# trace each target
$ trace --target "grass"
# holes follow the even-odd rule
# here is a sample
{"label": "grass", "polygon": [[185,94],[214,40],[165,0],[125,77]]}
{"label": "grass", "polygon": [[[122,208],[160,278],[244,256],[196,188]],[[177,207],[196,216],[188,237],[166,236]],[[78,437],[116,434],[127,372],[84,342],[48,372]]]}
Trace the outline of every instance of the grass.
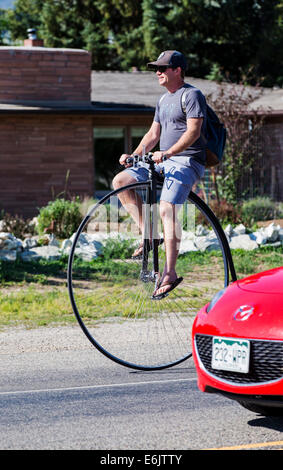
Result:
{"label": "grass", "polygon": [[44,326],[54,324],[70,324],[75,322],[75,318],[71,310],[68,306],[69,301],[67,292],[63,292],[59,289],[55,289],[51,291],[43,292],[38,292],[38,289],[31,285],[26,289],[19,291],[14,291],[7,294],[0,294],[0,301],[1,305],[0,314],[0,327],[24,325],[30,328]]}
{"label": "grass", "polygon": [[[67,267],[67,257],[48,262],[43,260],[35,262],[24,262],[18,259],[15,263],[0,261],[0,328],[22,325],[28,328],[57,324],[57,325],[74,324],[76,320],[72,310],[68,294],[66,277]],[[73,279],[76,283],[83,283],[85,278],[96,285],[96,297],[88,296],[85,305],[86,313],[92,318],[94,310],[97,319],[120,314],[121,310],[120,294],[129,289],[128,304],[122,305],[125,312],[130,311],[135,300],[136,291],[134,282],[139,272],[138,264],[108,257],[107,259],[100,258],[89,263],[76,260]],[[178,275],[190,274],[186,277],[193,282],[187,307],[197,309],[209,299],[211,294],[210,287],[214,287],[216,276],[215,267],[217,263],[219,254],[215,252],[196,252],[178,257]],[[234,250],[232,254],[238,278],[283,265],[283,249],[264,248],[253,251]],[[208,273],[206,285],[200,289],[198,281],[201,274]],[[186,284],[181,291],[184,297],[188,296]],[[82,292],[86,293],[87,286],[82,284]],[[172,308],[168,302],[168,308]]]}

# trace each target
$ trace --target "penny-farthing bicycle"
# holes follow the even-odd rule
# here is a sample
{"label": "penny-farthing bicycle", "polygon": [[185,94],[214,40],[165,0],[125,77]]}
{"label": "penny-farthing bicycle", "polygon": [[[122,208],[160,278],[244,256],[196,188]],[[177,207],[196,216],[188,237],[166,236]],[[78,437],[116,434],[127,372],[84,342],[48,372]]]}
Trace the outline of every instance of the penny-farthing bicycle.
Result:
{"label": "penny-farthing bicycle", "polygon": [[[162,183],[154,169],[151,153],[142,157],[134,156],[134,164],[141,160],[149,164],[149,181],[135,183],[111,192],[90,208],[80,225],[74,238],[69,257],[68,270],[68,289],[73,310],[80,326],[89,340],[99,351],[112,360],[122,365],[139,370],[159,370],[177,365],[191,357],[191,326],[198,309],[211,299],[214,294],[237,279],[231,254],[226,236],[218,220],[205,202],[192,192],[178,214],[179,221],[182,227],[182,236],[176,270],[178,274],[183,277],[183,282],[162,300],[154,300],[152,296],[165,262],[164,244],[160,243],[162,229],[158,215],[158,199]],[[91,261],[82,263],[81,259],[85,254],[90,241],[108,237],[112,240],[122,243],[132,238],[139,244],[141,239],[133,219],[121,204],[123,192],[131,190],[142,206],[146,228],[144,232],[142,256],[138,259],[127,257],[103,256],[103,250],[99,257]],[[205,255],[201,243],[207,243],[207,239],[213,248],[209,256]],[[206,229],[206,237],[196,237],[196,230],[200,225]],[[196,247],[196,239],[200,246]],[[87,238],[88,244],[84,243]]]}

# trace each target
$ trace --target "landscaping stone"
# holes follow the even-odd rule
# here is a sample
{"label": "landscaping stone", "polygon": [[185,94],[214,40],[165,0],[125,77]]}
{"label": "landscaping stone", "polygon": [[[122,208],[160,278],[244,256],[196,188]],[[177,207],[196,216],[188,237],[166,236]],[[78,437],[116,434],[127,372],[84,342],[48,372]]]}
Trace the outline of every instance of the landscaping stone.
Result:
{"label": "landscaping stone", "polygon": [[[35,236],[20,240],[13,235],[7,232],[0,232],[0,260],[15,261],[18,256],[27,261],[32,260],[45,259],[50,260],[59,259],[63,254],[68,255],[70,251],[75,235],[74,233],[71,238],[67,239],[60,243],[53,234],[47,234],[43,236]],[[276,224],[271,223],[267,226],[261,228],[249,234],[244,224],[240,224],[234,228],[230,225],[227,225],[224,230],[231,249],[235,249],[254,250],[261,247],[270,246],[275,248],[283,245],[283,228]],[[83,233],[80,235],[76,250],[76,255],[80,256],[84,260],[91,260],[101,256],[106,239],[136,239],[138,244],[140,240],[140,235],[130,233],[119,233],[117,230],[109,233],[105,232]],[[197,251],[208,251],[220,249],[219,242],[213,231],[210,231],[205,227],[198,225],[194,232],[184,231],[180,248],[180,254]]]}
{"label": "landscaping stone", "polygon": [[188,252],[197,251],[198,251],[198,249],[195,244],[193,240],[191,239],[186,239],[182,240],[180,245],[179,254],[183,254]]}
{"label": "landscaping stone", "polygon": [[22,242],[13,235],[7,232],[0,232],[0,250],[5,250],[9,251],[14,250],[20,250],[22,247]]}
{"label": "landscaping stone", "polygon": [[54,246],[38,246],[40,247],[35,247],[29,250],[24,250],[21,254],[20,252],[20,257],[25,261],[39,260],[40,259],[53,260],[60,259],[61,255],[61,251],[58,247]]}
{"label": "landscaping stone", "polygon": [[17,257],[17,250],[0,250],[0,260],[9,261],[16,261]]}
{"label": "landscaping stone", "polygon": [[197,225],[196,229],[195,230],[195,236],[198,237],[206,236],[210,234],[210,231],[205,227],[201,225]]}
{"label": "landscaping stone", "polygon": [[237,249],[252,250],[257,249],[259,245],[257,243],[249,234],[240,234],[242,235],[234,236],[232,237],[229,244],[231,250],[232,249]]}
{"label": "landscaping stone", "polygon": [[233,230],[233,234],[238,235],[242,235],[246,233],[246,227],[242,224],[240,224],[236,226]]}
{"label": "landscaping stone", "polygon": [[23,248],[24,250],[28,250],[33,248],[37,246],[38,246],[38,237],[31,237],[29,238],[25,238],[23,241]]}
{"label": "landscaping stone", "polygon": [[194,242],[198,250],[202,252],[207,251],[217,250],[220,249],[219,241],[218,240],[213,233],[213,237],[210,233],[209,235],[201,237],[196,237]]}
{"label": "landscaping stone", "polygon": [[228,239],[232,236],[234,231],[232,226],[233,225],[229,224],[225,227],[224,231],[226,235],[228,238]]}
{"label": "landscaping stone", "polygon": [[279,237],[280,225],[276,225],[273,223],[272,223],[264,229],[264,232],[267,238],[268,243],[269,242],[273,242],[277,241],[278,237]]}
{"label": "landscaping stone", "polygon": [[[75,252],[76,255],[81,257],[84,261],[89,261],[96,258],[102,254],[103,246],[101,242],[97,240],[97,234],[88,234],[82,233],[79,237]],[[76,234],[73,234],[70,239],[64,241],[62,245],[61,252],[68,255],[70,252],[72,244]]]}

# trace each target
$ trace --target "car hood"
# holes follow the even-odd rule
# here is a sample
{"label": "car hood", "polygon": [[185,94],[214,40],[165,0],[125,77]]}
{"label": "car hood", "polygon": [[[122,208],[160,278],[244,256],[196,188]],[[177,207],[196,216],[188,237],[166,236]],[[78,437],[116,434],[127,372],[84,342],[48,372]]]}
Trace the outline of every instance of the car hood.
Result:
{"label": "car hood", "polygon": [[237,281],[238,287],[244,291],[252,292],[257,293],[274,294],[283,294],[283,267],[281,267],[259,273],[248,277],[241,280]]}
{"label": "car hood", "polygon": [[210,335],[244,337],[280,340],[283,340],[283,268],[277,268],[254,275],[235,282],[226,288],[223,294],[210,311],[207,312],[207,306],[204,306],[199,312],[195,321],[196,331],[200,333]]}

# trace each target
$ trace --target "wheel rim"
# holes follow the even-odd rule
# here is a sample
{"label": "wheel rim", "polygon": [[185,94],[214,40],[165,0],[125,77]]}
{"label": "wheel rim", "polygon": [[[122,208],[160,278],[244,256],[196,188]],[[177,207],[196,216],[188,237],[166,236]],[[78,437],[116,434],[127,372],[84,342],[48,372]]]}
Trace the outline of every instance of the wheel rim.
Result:
{"label": "wheel rim", "polygon": [[[99,351],[112,360],[122,365],[135,369],[146,370],[157,370],[177,365],[191,357],[191,327],[201,301],[194,304],[191,292],[194,288],[189,275],[185,277],[183,283],[161,302],[150,299],[154,289],[154,284],[141,282],[139,276],[140,262],[133,261],[128,258],[121,260],[110,259],[108,267],[99,266],[99,259],[89,263],[89,271],[84,264],[82,271],[76,254],[78,250],[81,235],[90,232],[89,228],[97,218],[98,211],[104,214],[110,224],[109,203],[120,210],[118,199],[123,190],[116,190],[104,198],[90,210],[80,226],[73,243],[69,257],[68,274],[68,285],[71,303],[78,322],[89,340]],[[222,255],[218,263],[223,273],[220,289],[228,282],[228,272],[224,249],[220,241]],[[145,197],[144,193],[148,188],[148,184],[137,183],[126,188],[134,189]],[[184,269],[184,256],[180,254],[177,266],[177,272]],[[160,250],[161,268],[165,258],[164,249],[161,245]],[[198,211],[197,200],[189,198],[189,203]],[[119,234],[126,236],[119,226]],[[119,212],[117,225],[121,224]],[[204,273],[200,282],[204,283]],[[205,295],[203,301],[209,300]],[[107,206],[107,210],[100,209]]]}

